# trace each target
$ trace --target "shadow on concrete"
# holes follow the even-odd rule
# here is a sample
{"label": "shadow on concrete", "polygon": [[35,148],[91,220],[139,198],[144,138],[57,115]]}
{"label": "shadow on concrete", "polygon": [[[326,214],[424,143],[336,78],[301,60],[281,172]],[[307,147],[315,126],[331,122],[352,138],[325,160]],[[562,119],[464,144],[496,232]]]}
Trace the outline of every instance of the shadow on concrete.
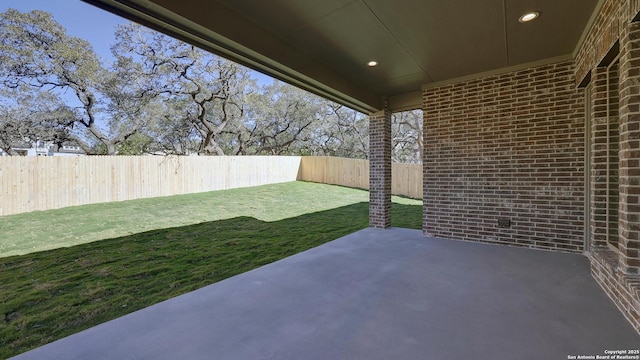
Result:
{"label": "shadow on concrete", "polygon": [[[247,216],[180,227],[157,230],[65,248],[19,256],[0,258],[0,292],[2,296],[0,307],[0,358],[6,358],[137,310],[309,249],[364,228],[368,226],[368,203],[357,203],[352,205],[268,223]],[[419,228],[422,209],[420,205],[394,204],[392,209],[394,216],[393,226]]]}
{"label": "shadow on concrete", "polygon": [[69,360],[214,359],[428,359],[432,360],[459,359],[491,360],[498,359],[559,359],[604,356],[608,350],[636,350],[640,337],[590,276],[588,259],[580,255],[440,239],[426,237],[418,230],[395,228],[384,230],[366,228],[300,253],[143,309],[18,356],[22,360],[65,359]]}

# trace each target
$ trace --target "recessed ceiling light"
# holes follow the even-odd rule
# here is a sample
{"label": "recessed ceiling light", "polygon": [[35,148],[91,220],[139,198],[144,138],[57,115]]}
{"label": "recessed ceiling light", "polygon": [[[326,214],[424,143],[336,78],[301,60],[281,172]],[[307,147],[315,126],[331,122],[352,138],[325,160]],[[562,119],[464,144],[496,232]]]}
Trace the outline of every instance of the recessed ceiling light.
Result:
{"label": "recessed ceiling light", "polygon": [[519,22],[523,23],[531,21],[539,17],[539,12],[529,12],[523,15],[519,18]]}
{"label": "recessed ceiling light", "polygon": [[372,61],[374,60],[370,61],[366,64],[370,67],[374,67],[378,65],[378,62],[376,61]]}

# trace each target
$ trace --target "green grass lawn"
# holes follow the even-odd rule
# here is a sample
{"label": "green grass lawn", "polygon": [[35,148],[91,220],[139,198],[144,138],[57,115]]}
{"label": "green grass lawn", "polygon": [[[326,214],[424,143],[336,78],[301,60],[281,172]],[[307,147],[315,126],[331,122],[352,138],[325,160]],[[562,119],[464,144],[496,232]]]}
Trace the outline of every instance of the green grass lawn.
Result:
{"label": "green grass lawn", "polygon": [[[82,206],[0,217],[0,358],[9,357],[128,313],[300,252],[366,227],[368,223],[368,191],[314,183],[294,182],[288,183],[205,193]],[[393,226],[419,229],[421,225],[421,201],[393,197]]]}

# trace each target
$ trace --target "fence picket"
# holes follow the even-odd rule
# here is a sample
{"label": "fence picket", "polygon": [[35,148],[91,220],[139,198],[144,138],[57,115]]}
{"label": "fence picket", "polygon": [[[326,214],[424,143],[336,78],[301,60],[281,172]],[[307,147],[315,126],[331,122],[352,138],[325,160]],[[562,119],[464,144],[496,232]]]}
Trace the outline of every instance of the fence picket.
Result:
{"label": "fence picket", "polygon": [[[86,157],[0,157],[0,216],[69,206],[152,197],[176,195],[301,180],[369,189],[369,163],[365,160],[328,157],[270,156],[155,157],[151,156],[90,156]],[[422,165],[393,163],[392,168],[392,193],[420,199],[422,195]]]}

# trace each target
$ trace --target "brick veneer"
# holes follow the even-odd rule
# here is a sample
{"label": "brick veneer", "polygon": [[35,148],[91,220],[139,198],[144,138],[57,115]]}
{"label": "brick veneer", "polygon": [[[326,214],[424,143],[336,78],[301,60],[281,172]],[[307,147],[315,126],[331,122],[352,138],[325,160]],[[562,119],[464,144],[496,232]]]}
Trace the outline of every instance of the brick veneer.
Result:
{"label": "brick veneer", "polygon": [[589,176],[591,176],[591,211],[590,215],[591,235],[591,247],[606,246],[608,242],[617,243],[618,231],[618,135],[618,96],[609,96],[618,93],[618,75],[617,66],[613,66],[609,69],[605,66],[593,70],[589,86],[591,91],[591,128],[590,132],[591,154],[590,162],[591,166]]}
{"label": "brick veneer", "polygon": [[604,246],[608,243],[617,244],[618,240],[618,211],[619,201],[618,190],[619,184],[618,177],[619,125],[619,98],[618,94],[619,82],[619,67],[616,63],[608,67],[604,66],[593,70],[590,84],[591,100],[591,127],[590,131],[591,143],[590,171],[591,181],[591,211],[590,215],[591,237],[591,245],[595,247]]}
{"label": "brick veneer", "polygon": [[[619,120],[620,124],[619,143],[619,195],[620,199],[619,216],[619,242],[618,247],[621,253],[619,263],[621,271],[626,274],[640,274],[640,23],[632,23],[625,26],[622,32],[620,43],[620,105]],[[640,308],[636,309],[640,313]]]}
{"label": "brick veneer", "polygon": [[591,247],[602,247],[607,245],[608,222],[607,215],[609,210],[607,185],[608,173],[609,150],[607,144],[609,122],[607,94],[607,81],[610,75],[606,67],[602,67],[593,70],[590,85],[591,106],[590,110],[591,114],[590,144],[591,148],[590,155],[590,174],[591,178],[590,185],[590,236]]}
{"label": "brick veneer", "polygon": [[[573,62],[569,61],[423,90],[424,132],[424,194],[423,231],[434,236],[574,252],[582,252],[584,245],[584,143],[585,96],[583,90],[575,87]],[[510,226],[500,227],[498,221],[499,217],[510,221]]]}
{"label": "brick veneer", "polygon": [[597,248],[592,251],[591,262],[591,270],[594,278],[623,314],[639,333],[640,331],[640,277],[621,273],[617,265],[619,255],[608,247]]}
{"label": "brick veneer", "polygon": [[[423,89],[424,133],[424,195],[423,232],[435,236],[575,252],[589,250],[592,276],[640,334],[640,25],[632,22],[640,19],[640,0],[605,0],[577,53],[575,60],[435,87]],[[584,249],[584,140],[585,130],[590,140],[590,179],[589,249]],[[586,129],[585,94],[578,86],[589,86],[591,129]],[[620,50],[619,62],[614,62],[617,43]]]}
{"label": "brick veneer", "polygon": [[391,116],[391,112],[387,109],[370,115],[369,119],[370,139],[370,148],[369,153],[370,159],[370,193],[369,222],[371,227],[378,228],[386,228],[391,226]]}
{"label": "brick veneer", "polygon": [[[576,61],[576,83],[581,84],[587,81],[590,72],[592,126],[590,135],[592,144],[591,151],[591,250],[590,255],[592,275],[633,326],[640,332],[640,211],[640,84],[640,25],[632,23],[632,19],[637,19],[640,8],[640,0],[605,0],[603,6],[577,54]],[[613,64],[607,72],[605,55],[613,52],[615,42],[619,42],[620,56],[619,64]],[[606,209],[618,205],[617,217],[618,223],[613,224],[605,218]],[[606,109],[606,103],[617,103],[620,109],[616,114]],[[616,182],[618,189],[607,188],[605,182],[607,178]],[[606,82],[607,76],[612,86],[607,93]],[[610,238],[609,244],[605,243],[607,232]],[[604,145],[608,136],[611,146]],[[616,235],[612,242],[611,236],[614,231]]]}
{"label": "brick veneer", "polygon": [[590,71],[596,67],[618,39],[625,26],[640,12],[640,0],[605,0],[591,28],[588,32],[584,42],[578,50],[576,57],[576,68],[575,75],[577,84],[581,83]]}

